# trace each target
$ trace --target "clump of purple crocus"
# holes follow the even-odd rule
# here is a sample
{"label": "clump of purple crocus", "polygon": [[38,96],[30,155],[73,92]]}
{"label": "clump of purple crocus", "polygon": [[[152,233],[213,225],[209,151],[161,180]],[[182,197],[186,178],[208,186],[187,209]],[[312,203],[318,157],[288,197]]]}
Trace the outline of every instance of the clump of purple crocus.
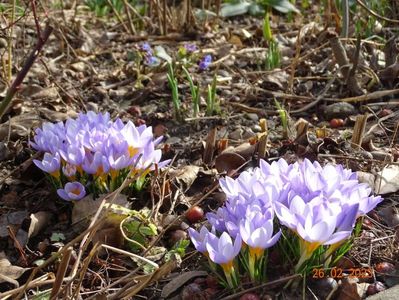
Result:
{"label": "clump of purple crocus", "polygon": [[[259,263],[263,260],[266,249],[274,245],[278,240],[281,234],[281,230],[274,234],[273,225],[274,212],[272,206],[273,198],[277,196],[277,189],[271,185],[264,185],[261,180],[262,178],[259,168],[249,171],[245,171],[235,180],[229,177],[220,180],[220,184],[227,197],[226,205],[218,209],[216,213],[208,213],[207,218],[212,227],[211,232],[202,228],[199,234],[193,230],[189,230],[189,235],[197,249],[206,255],[214,263],[220,265],[225,275],[228,285],[232,288],[236,287],[237,283],[236,279],[239,268],[234,267],[237,263],[237,257],[239,253],[248,261],[247,268],[250,275],[253,280],[261,281],[264,273]],[[213,249],[213,254],[209,253],[209,249]],[[227,255],[227,251],[222,249],[230,249]],[[218,247],[214,246],[217,240]],[[227,256],[223,261],[223,255]],[[240,242],[240,246],[235,244]],[[220,238],[214,238],[220,235]],[[238,251],[230,250],[234,249]]]}
{"label": "clump of purple crocus", "polygon": [[95,113],[90,111],[85,114],[80,113],[76,119],[69,119],[65,122],[43,124],[42,128],[36,128],[34,140],[31,144],[34,149],[44,152],[43,160],[33,160],[34,164],[42,170],[50,175],[51,180],[58,188],[58,195],[65,200],[78,200],[86,196],[86,188],[89,187],[98,192],[108,192],[117,189],[127,176],[145,176],[157,166],[159,168],[164,167],[169,161],[161,161],[161,150],[155,148],[161,142],[162,137],[154,139],[151,127],[144,125],[136,127],[130,120],[125,124],[119,118],[114,121],[110,119],[109,113]]}
{"label": "clump of purple crocus", "polygon": [[212,57],[209,53],[208,55],[205,55],[200,61],[198,65],[200,70],[203,71],[207,69],[208,69],[212,62]]}
{"label": "clump of purple crocus", "polygon": [[[274,234],[273,224],[274,214],[281,225],[287,228],[298,239],[300,254],[295,268],[295,272],[300,272],[318,248],[323,246],[322,256],[318,260],[326,262],[330,257],[351,235],[357,218],[364,215],[376,207],[383,199],[379,196],[372,196],[370,188],[365,184],[358,182],[356,173],[339,165],[336,166],[329,164],[322,168],[318,162],[311,163],[308,159],[289,165],[283,158],[270,164],[262,160],[259,167],[243,172],[235,179],[228,177],[220,180],[220,185],[227,198],[225,205],[213,213],[208,213],[207,218],[212,228],[212,232],[202,229],[200,234],[190,230],[190,237],[198,250],[209,256],[205,250],[215,243],[215,233],[225,237],[218,242],[223,241],[229,249],[232,240],[226,240],[226,233],[234,240],[244,241],[240,253],[247,262],[245,266],[252,280],[261,280],[264,273],[262,268],[265,250],[277,243],[281,234],[281,229]],[[226,265],[221,265],[227,278],[230,273],[226,271]],[[230,263],[235,252],[230,252],[228,259]],[[210,258],[216,265],[220,263]],[[223,251],[218,254],[223,255]]]}

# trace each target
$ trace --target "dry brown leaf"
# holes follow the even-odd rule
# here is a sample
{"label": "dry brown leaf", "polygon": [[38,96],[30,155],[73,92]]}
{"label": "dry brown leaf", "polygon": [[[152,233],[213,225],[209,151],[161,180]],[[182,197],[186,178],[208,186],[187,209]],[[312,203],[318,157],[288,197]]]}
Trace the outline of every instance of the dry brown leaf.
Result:
{"label": "dry brown leaf", "polygon": [[10,139],[28,136],[30,133],[32,128],[34,128],[40,125],[42,121],[36,113],[30,112],[32,113],[27,113],[16,116],[12,118],[8,121],[0,125],[0,140],[5,140],[8,136],[10,132]]}
{"label": "dry brown leaf", "polygon": [[187,165],[178,170],[175,178],[178,183],[182,188],[186,192],[191,186],[196,179],[201,168],[197,166],[193,165]]}
{"label": "dry brown leaf", "polygon": [[395,165],[392,165],[388,166],[378,173],[375,181],[374,190],[377,194],[384,194],[391,193],[395,192],[399,190],[399,166]]}
{"label": "dry brown leaf", "polygon": [[59,97],[58,91],[57,88],[53,87],[49,87],[51,88],[45,88],[37,91],[37,92],[29,96],[34,100],[49,99],[53,99]]}
{"label": "dry brown leaf", "polygon": [[228,42],[233,45],[235,45],[239,47],[239,48],[243,47],[243,44],[239,36],[235,35],[232,35],[229,40]]}
{"label": "dry brown leaf", "polygon": [[358,291],[356,279],[355,280],[353,279],[343,278],[342,281],[337,298],[337,299],[344,300],[361,300],[361,298],[358,293]]}
{"label": "dry brown leaf", "polygon": [[166,298],[176,291],[181,287],[187,282],[192,279],[198,277],[202,277],[207,276],[208,273],[204,271],[190,271],[181,274],[176,277],[163,287],[161,295],[161,297]]}
{"label": "dry brown leaf", "polygon": [[251,159],[254,154],[256,147],[254,144],[250,144],[249,142],[246,142],[234,148],[234,151],[231,151],[240,155],[244,158],[248,160],[249,159]]}
{"label": "dry brown leaf", "polygon": [[59,112],[45,108],[46,107],[42,107],[38,109],[42,115],[43,116],[48,120],[52,122],[57,122],[64,121],[70,117],[77,117],[77,113],[73,112],[75,111],[70,110],[66,113]]}
{"label": "dry brown leaf", "polygon": [[224,171],[227,172],[234,170],[245,164],[246,160],[240,155],[236,153],[232,152],[224,152],[218,156],[215,161],[215,166],[219,173]]}
{"label": "dry brown leaf", "polygon": [[[100,206],[104,197],[104,195],[100,197],[93,201],[92,195],[89,195],[84,198],[80,200],[75,203],[72,210],[72,224],[84,223],[89,222],[92,216],[96,213]],[[125,195],[119,194],[116,198],[111,207],[115,207],[116,210],[119,206],[123,208],[128,206],[127,198]]]}
{"label": "dry brown leaf", "polygon": [[0,252],[0,283],[7,282],[11,283],[12,284],[17,287],[19,287],[19,284],[17,280],[24,272],[28,270],[28,268],[24,268],[17,266],[13,266],[7,258],[4,252]]}

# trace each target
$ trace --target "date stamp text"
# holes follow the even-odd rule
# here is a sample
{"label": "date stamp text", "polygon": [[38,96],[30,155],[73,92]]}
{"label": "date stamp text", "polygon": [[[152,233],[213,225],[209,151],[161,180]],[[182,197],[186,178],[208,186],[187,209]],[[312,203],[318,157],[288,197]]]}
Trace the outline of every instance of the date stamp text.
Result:
{"label": "date stamp text", "polygon": [[324,278],[329,277],[336,279],[345,278],[343,277],[355,278],[353,277],[360,278],[371,278],[373,273],[371,268],[354,268],[344,269],[336,267],[330,269],[316,268],[312,269],[312,278],[316,279],[320,279]]}

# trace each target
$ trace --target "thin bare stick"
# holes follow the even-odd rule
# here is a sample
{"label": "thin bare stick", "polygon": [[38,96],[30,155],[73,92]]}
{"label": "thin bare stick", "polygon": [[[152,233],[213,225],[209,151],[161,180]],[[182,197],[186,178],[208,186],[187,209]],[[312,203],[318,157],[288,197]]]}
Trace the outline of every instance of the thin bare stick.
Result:
{"label": "thin bare stick", "polygon": [[366,4],[359,0],[356,0],[357,3],[364,9],[372,15],[378,19],[388,22],[392,23],[399,24],[399,20],[390,19],[380,15],[369,8],[368,8]]}
{"label": "thin bare stick", "polygon": [[136,30],[131,16],[130,8],[129,8],[127,0],[123,0],[125,11],[128,19],[128,23],[130,32],[132,35],[136,34]]}
{"label": "thin bare stick", "polygon": [[128,31],[129,33],[129,30],[122,18],[111,1],[109,0],[107,0],[108,3],[111,7],[115,15],[127,33]]}
{"label": "thin bare stick", "polygon": [[159,267],[159,265],[152,261],[146,258],[135,254],[118,248],[116,248],[106,244],[105,244],[100,245],[104,248],[108,249],[120,254],[123,254],[142,261],[152,266],[156,269],[160,268]]}
{"label": "thin bare stick", "polygon": [[[13,41],[13,33],[14,25],[11,25],[9,30],[8,47],[8,71],[7,69],[8,84],[10,84],[12,79],[12,61],[13,55],[12,57]],[[15,18],[15,14],[16,0],[13,0],[12,5],[11,20],[11,24],[14,24]]]}
{"label": "thin bare stick", "polygon": [[60,251],[55,253],[42,264],[34,269],[33,270],[25,284],[21,289],[18,289],[19,294],[13,299],[17,299],[17,300],[21,298],[24,291],[29,288],[29,284],[35,276],[39,271],[45,268],[51,263],[61,256],[68,248],[72,246],[80,240],[89,232],[100,226],[105,220],[105,217],[101,218],[97,223],[92,226],[90,226],[83,232],[78,236],[64,246]]}
{"label": "thin bare stick", "polygon": [[100,246],[98,243],[96,243],[91,250],[88,256],[84,259],[82,268],[80,270],[80,275],[81,275],[77,284],[75,284],[74,288],[75,290],[73,296],[72,294],[72,299],[77,299],[79,298],[78,295],[81,289],[81,285],[85,276],[87,272],[87,270],[92,259],[97,252]]}
{"label": "thin bare stick", "polygon": [[299,29],[296,42],[296,53],[294,58],[291,64],[291,71],[289,80],[288,85],[288,90],[292,93],[293,86],[295,74],[295,71],[299,60],[301,47],[301,36],[302,28]]}
{"label": "thin bare stick", "polygon": [[23,67],[8,90],[6,95],[0,105],[0,119],[7,110],[11,102],[19,87],[29,71],[36,59],[39,55],[44,45],[48,39],[54,28],[47,24],[43,32],[42,36],[38,38],[38,41],[35,47],[29,56],[26,60]]}
{"label": "thin bare stick", "polygon": [[163,13],[162,11],[163,15],[163,31],[162,33],[163,35],[167,35],[167,5],[166,0],[163,0]]}

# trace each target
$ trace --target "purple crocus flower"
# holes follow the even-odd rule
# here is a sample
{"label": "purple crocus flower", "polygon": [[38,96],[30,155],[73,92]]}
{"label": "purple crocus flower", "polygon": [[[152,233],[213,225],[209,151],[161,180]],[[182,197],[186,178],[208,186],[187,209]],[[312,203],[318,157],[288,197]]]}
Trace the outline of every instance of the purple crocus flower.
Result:
{"label": "purple crocus flower", "polygon": [[212,56],[209,54],[203,57],[199,63],[199,69],[202,71],[206,70],[211,65],[212,61]]}
{"label": "purple crocus flower", "polygon": [[62,168],[63,173],[65,176],[69,178],[73,178],[75,175],[77,170],[76,166],[72,165],[73,164],[66,163]]}
{"label": "purple crocus flower", "polygon": [[63,199],[69,201],[82,199],[86,194],[85,187],[79,182],[69,182],[65,185],[64,189],[59,189],[57,190],[57,194]]}
{"label": "purple crocus flower", "polygon": [[207,251],[206,246],[208,239],[214,239],[218,238],[216,237],[214,228],[212,228],[211,233],[205,226],[201,226],[200,232],[198,232],[192,228],[189,228],[188,231],[190,238],[196,249],[198,251],[205,255],[207,255]]}
{"label": "purple crocus flower", "polygon": [[281,230],[273,236],[273,217],[269,217],[273,214],[269,212],[269,216],[263,214],[259,210],[250,216],[245,219],[241,220],[239,227],[241,239],[250,247],[250,255],[252,255],[256,258],[260,257],[264,250],[274,245],[279,239],[281,234]]}
{"label": "purple crocus flower", "polygon": [[206,250],[208,251],[209,257],[214,263],[221,265],[224,269],[228,269],[232,267],[233,260],[239,253],[241,248],[242,242],[241,238],[238,234],[234,242],[227,232],[223,232],[219,238],[213,239],[208,239],[206,245]]}
{"label": "purple crocus flower", "polygon": [[93,174],[97,177],[103,176],[107,174],[110,170],[110,166],[107,159],[103,154],[99,152],[95,152],[94,156],[90,155],[91,156],[87,155],[83,163],[82,167],[85,172],[89,174]]}
{"label": "purple crocus flower", "polygon": [[216,213],[210,212],[206,214],[206,217],[208,221],[217,231],[222,232],[226,230],[226,222],[228,219],[228,213],[225,207],[221,207],[217,209]]}
{"label": "purple crocus flower", "polygon": [[73,165],[80,167],[84,160],[85,156],[85,151],[83,147],[74,145],[69,145],[66,150],[66,151],[61,150],[59,151],[61,156],[63,160]]}
{"label": "purple crocus flower", "polygon": [[33,163],[38,167],[45,172],[58,179],[60,176],[60,170],[61,166],[60,161],[60,157],[58,153],[54,155],[53,155],[49,153],[45,153],[42,161],[37,160],[33,160]]}

